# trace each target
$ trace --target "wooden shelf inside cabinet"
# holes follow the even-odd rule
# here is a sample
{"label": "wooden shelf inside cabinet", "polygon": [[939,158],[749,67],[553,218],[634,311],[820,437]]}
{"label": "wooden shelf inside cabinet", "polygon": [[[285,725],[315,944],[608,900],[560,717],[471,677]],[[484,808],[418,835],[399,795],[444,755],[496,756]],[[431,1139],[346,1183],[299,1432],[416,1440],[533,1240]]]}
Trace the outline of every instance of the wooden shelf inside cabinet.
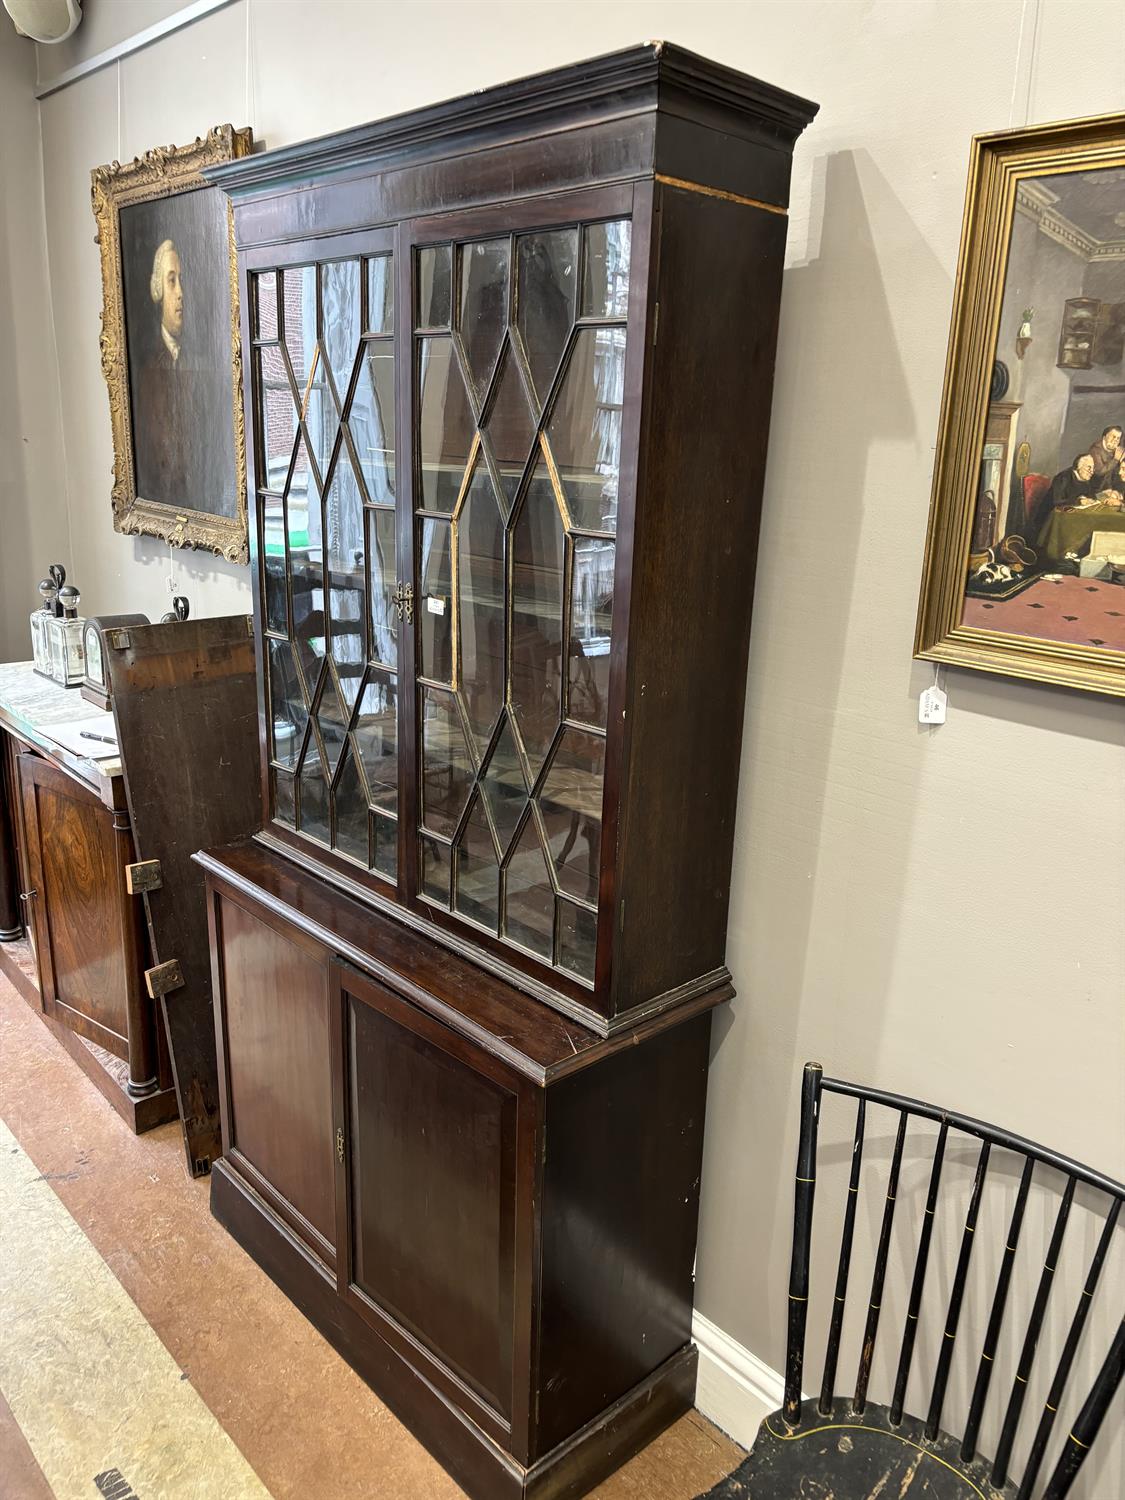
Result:
{"label": "wooden shelf inside cabinet", "polygon": [[[234,205],[252,477],[252,562],[263,826],[249,843],[199,856],[208,880],[225,1151],[213,1187],[213,1209],[475,1495],[576,1495],[691,1402],[691,1285],[710,1010],[733,993],[724,957],[751,613],[793,146],[816,106],[668,43],[653,43],[208,171]],[[364,1207],[368,1172],[391,1184],[385,1221]],[[445,1211],[472,1229],[460,1258]]]}

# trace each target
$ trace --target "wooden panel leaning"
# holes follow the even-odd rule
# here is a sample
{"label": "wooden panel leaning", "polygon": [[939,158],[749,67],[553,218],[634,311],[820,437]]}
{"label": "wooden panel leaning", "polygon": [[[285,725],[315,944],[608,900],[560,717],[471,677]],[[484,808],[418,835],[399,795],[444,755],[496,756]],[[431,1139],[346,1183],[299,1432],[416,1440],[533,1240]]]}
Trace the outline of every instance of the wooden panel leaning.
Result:
{"label": "wooden panel leaning", "polygon": [[[1007,1130],[914,1099],[825,1077],[812,1062],[804,1070],[797,1168],[784,1406],[763,1422],[755,1446],[736,1476],[753,1495],[787,1500],[813,1477],[841,1500],[856,1500],[878,1493],[906,1493],[908,1479],[923,1477],[925,1493],[957,1500],[1063,1500],[1071,1491],[1123,1377],[1125,1328],[1107,1308],[1090,1333],[1096,1373],[1083,1403],[1070,1378],[1106,1262],[1123,1248],[1118,1232],[1125,1185]],[[856,1121],[820,1396],[802,1399],[813,1239],[813,1191],[824,1100],[833,1094],[856,1100]],[[853,1254],[865,1132],[873,1105],[897,1118],[873,1260],[872,1286],[863,1322],[856,1387],[850,1396],[836,1394],[835,1384]],[[869,1384],[883,1366],[876,1360],[880,1315],[895,1268],[892,1231],[903,1178],[904,1148],[910,1125],[927,1121],[937,1126],[923,1207],[912,1222],[900,1205],[898,1241],[914,1244],[902,1273],[912,1264],[898,1355],[889,1405],[869,1400]],[[1052,1352],[1050,1309],[1068,1225],[1077,1217],[1079,1196],[1096,1242],[1060,1351]],[[953,1139],[976,1142],[968,1197],[948,1289],[925,1295],[938,1215],[951,1227]],[[936,1358],[921,1416],[909,1414],[909,1382],[920,1331],[937,1338]],[[981,1432],[999,1368],[1007,1371],[1011,1387],[992,1415],[996,1449],[990,1460],[980,1452]],[[966,1345],[976,1341],[965,1312],[970,1295],[989,1309],[974,1373]],[[1025,1226],[1033,1187],[1050,1230],[1038,1255]],[[1035,1290],[1025,1319],[1006,1318],[1021,1266]],[[1037,1428],[1023,1445],[1018,1441],[1021,1418],[1031,1389],[1044,1393]],[[953,1378],[963,1375],[967,1412],[962,1423],[942,1418],[961,1403],[948,1398]],[[1002,1250],[993,1257],[987,1231],[1007,1227]],[[1010,1213],[1003,1205],[1006,1184],[1016,1185]],[[1060,1411],[1068,1414],[1065,1438],[1056,1431]],[[1083,1268],[1077,1245],[1068,1269]],[[997,1208],[989,1212],[989,1186],[994,1185]],[[1107,1493],[1099,1476],[1090,1495]],[[1059,1189],[1048,1180],[1053,1173],[1063,1174]]]}

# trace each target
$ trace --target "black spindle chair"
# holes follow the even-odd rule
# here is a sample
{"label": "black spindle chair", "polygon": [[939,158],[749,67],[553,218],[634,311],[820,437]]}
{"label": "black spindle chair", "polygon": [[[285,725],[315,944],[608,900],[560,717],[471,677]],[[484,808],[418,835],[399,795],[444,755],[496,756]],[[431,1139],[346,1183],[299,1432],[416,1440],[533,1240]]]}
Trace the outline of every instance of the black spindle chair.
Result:
{"label": "black spindle chair", "polygon": [[[750,1457],[713,1495],[785,1500],[813,1494],[848,1500],[909,1498],[915,1500],[1065,1500],[1125,1372],[1125,1320],[1117,1324],[1099,1371],[1051,1466],[1043,1464],[1125,1197],[1125,1185],[1000,1128],[905,1097],[824,1077],[819,1064],[804,1068],[789,1298],[784,1407],[763,1422]],[[802,1400],[820,1101],[828,1092],[857,1100],[854,1140],[820,1394]],[[925,1416],[910,1416],[905,1409],[947,1144],[951,1131],[976,1139],[980,1145]],[[1023,1161],[961,1436],[941,1426],[951,1371],[968,1340],[958,1332],[992,1148],[1013,1153]],[[912,1116],[938,1124],[924,1210],[919,1227],[890,1404],[877,1406],[867,1395],[879,1330],[907,1127]],[[837,1393],[836,1381],[850,1273],[868,1105],[884,1106],[898,1114],[854,1390],[848,1396]],[[1015,1335],[1019,1353],[993,1459],[983,1457],[977,1446],[993,1376],[1035,1167],[1052,1167],[1065,1177],[1026,1326]],[[1041,1343],[1052,1285],[1076,1191],[1080,1185],[1105,1218],[1079,1294],[1020,1476],[1012,1475],[1013,1451],[1036,1356],[1045,1356]]]}

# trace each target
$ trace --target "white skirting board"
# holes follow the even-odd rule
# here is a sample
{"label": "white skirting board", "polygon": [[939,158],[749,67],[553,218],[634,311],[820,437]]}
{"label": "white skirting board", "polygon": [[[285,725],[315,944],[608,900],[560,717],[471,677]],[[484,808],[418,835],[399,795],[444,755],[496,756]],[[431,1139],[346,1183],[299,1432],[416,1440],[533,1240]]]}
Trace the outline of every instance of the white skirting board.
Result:
{"label": "white skirting board", "polygon": [[693,1336],[699,1351],[696,1408],[747,1450],[752,1446],[761,1420],[782,1405],[784,1385],[783,1377],[696,1310],[693,1316]]}

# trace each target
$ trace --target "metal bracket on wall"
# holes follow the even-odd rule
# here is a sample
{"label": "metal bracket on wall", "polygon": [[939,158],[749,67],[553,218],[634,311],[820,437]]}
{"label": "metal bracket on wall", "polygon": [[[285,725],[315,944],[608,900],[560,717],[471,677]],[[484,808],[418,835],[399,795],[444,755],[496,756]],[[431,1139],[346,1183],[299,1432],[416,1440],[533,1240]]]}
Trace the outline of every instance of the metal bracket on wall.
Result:
{"label": "metal bracket on wall", "polygon": [[145,971],[145,981],[150,998],[157,999],[169,992],[183,985],[184,980],[180,965],[178,960],[172,960],[155,966]]}
{"label": "metal bracket on wall", "polygon": [[129,894],[136,895],[162,888],[162,869],[160,860],[147,860],[126,865],[125,870],[126,884]]}

